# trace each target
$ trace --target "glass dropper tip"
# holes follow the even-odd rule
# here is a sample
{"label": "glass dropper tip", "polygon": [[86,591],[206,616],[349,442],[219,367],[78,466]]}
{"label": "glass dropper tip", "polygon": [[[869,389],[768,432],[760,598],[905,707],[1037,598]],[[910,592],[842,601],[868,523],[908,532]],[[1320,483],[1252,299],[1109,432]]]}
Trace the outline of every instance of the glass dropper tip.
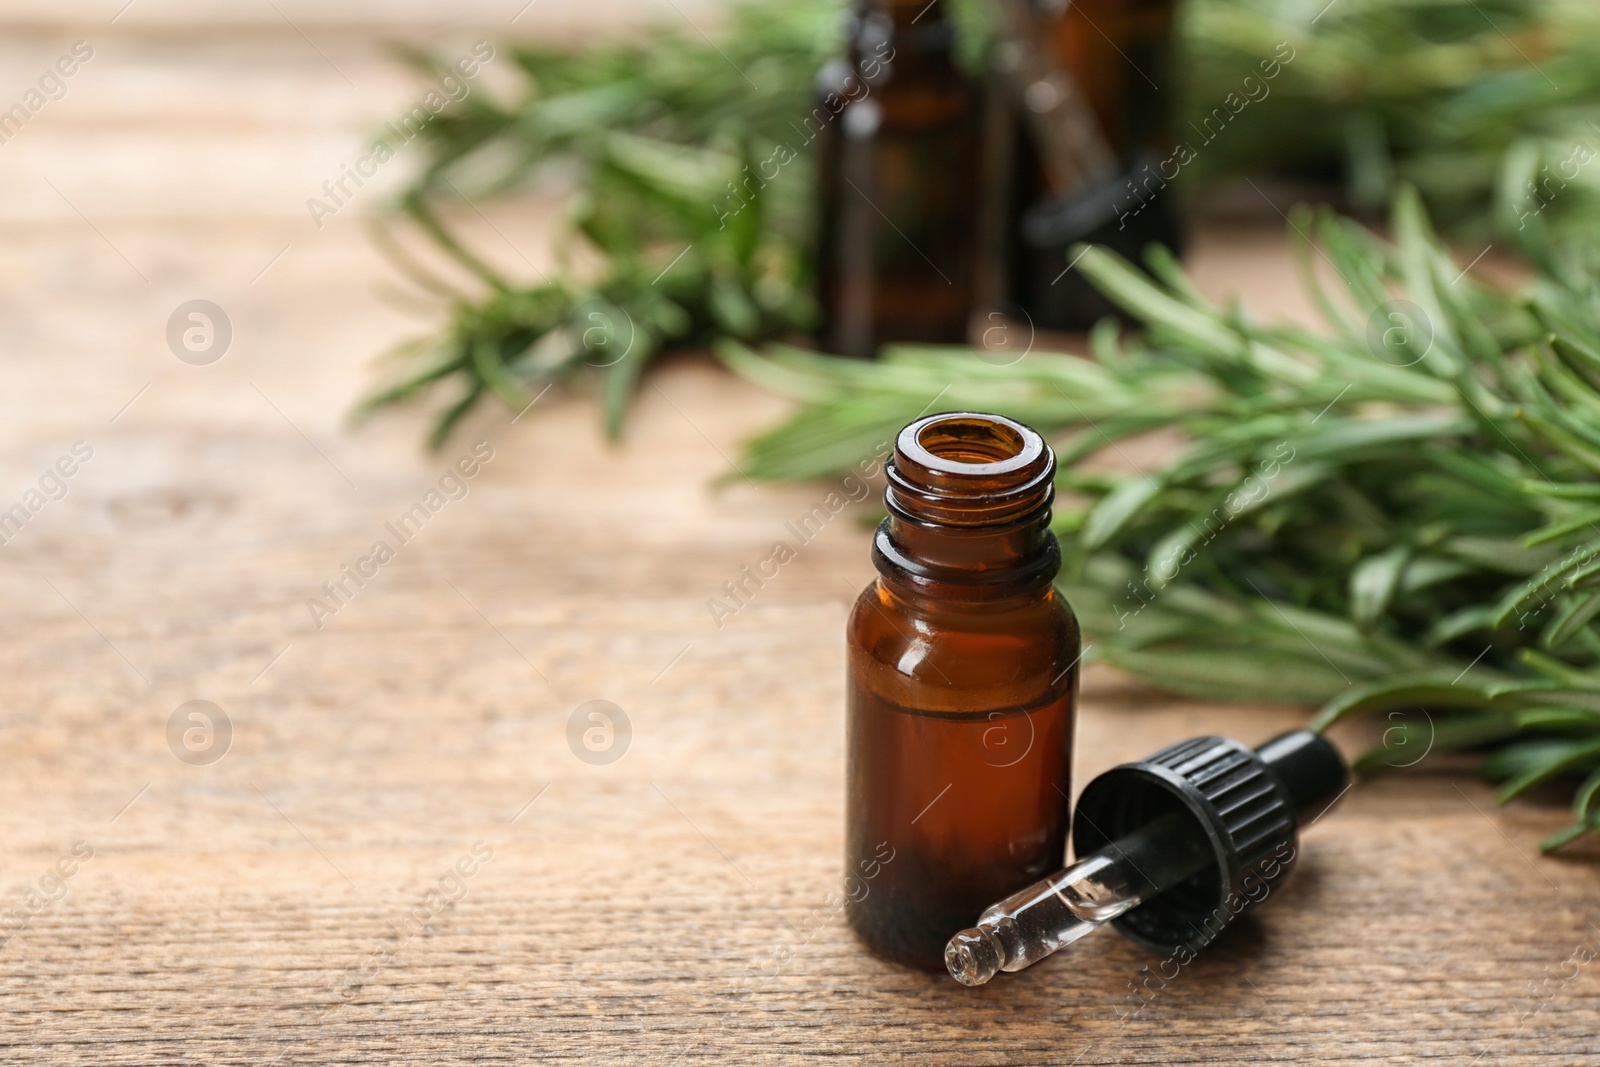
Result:
{"label": "glass dropper tip", "polygon": [[1005,960],[1005,950],[994,936],[981,928],[975,927],[958,932],[946,945],[945,960],[949,973],[957,980],[970,988],[985,984],[997,974]]}
{"label": "glass dropper tip", "polygon": [[1212,859],[1210,842],[1189,814],[1174,810],[1066,868],[988,907],[978,918],[977,925],[955,935],[946,945],[945,961],[950,975],[969,988],[985,984],[1001,970],[1015,972],[1038,962],[1200,870]]}

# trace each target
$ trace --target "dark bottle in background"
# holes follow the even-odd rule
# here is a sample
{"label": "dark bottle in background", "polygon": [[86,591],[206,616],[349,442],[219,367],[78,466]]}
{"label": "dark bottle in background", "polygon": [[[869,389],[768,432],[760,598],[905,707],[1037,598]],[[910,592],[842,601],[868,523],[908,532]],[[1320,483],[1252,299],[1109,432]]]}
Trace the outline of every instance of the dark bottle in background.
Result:
{"label": "dark bottle in background", "polygon": [[1008,228],[1011,299],[1037,327],[1082,330],[1116,309],[1081,276],[1066,270],[1078,242],[1104,244],[1137,263],[1145,247],[1155,242],[1180,252],[1182,233],[1169,185],[1176,176],[1168,118],[1177,93],[1172,62],[1174,0],[1035,0],[1033,6],[1042,30],[1045,52],[1068,73],[1097,120],[1100,135],[1116,156],[1117,172],[1072,191],[1053,190],[1028,135],[1017,136]]}
{"label": "dark bottle in background", "polygon": [[1126,163],[1169,136],[1165,99],[1174,96],[1178,87],[1171,83],[1171,35],[1174,12],[1174,0],[1038,0],[1037,7],[1050,30],[1047,45],[1054,58],[1072,74],[1099,120],[1103,135]]}
{"label": "dark bottle in background", "polygon": [[818,141],[819,223],[818,269],[823,349],[839,354],[870,358],[886,341],[965,342],[977,268],[977,203],[980,193],[981,89],[955,62],[955,31],[941,0],[858,0],[850,24],[847,58],[828,64],[818,77],[818,105],[805,124]]}

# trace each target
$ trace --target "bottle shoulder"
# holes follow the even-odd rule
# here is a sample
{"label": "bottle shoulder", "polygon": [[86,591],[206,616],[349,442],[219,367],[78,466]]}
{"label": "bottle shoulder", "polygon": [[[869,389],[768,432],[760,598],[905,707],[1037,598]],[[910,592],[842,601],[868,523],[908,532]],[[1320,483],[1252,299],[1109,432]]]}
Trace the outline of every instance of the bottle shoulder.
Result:
{"label": "bottle shoulder", "polygon": [[1033,595],[1000,602],[938,601],[915,599],[897,594],[880,578],[864,587],[854,603],[849,626],[853,633],[861,626],[872,627],[874,622],[898,631],[896,623],[904,622],[926,631],[957,633],[995,633],[1039,631],[1041,638],[1054,637],[1060,632],[1078,633],[1078,620],[1068,601],[1052,586]]}
{"label": "bottle shoulder", "polygon": [[948,701],[952,706],[1024,704],[1074,683],[1081,640],[1077,620],[1066,600],[1052,589],[1021,603],[994,606],[915,604],[902,600],[875,581],[858,598],[846,629],[853,682],[900,704],[925,707]]}

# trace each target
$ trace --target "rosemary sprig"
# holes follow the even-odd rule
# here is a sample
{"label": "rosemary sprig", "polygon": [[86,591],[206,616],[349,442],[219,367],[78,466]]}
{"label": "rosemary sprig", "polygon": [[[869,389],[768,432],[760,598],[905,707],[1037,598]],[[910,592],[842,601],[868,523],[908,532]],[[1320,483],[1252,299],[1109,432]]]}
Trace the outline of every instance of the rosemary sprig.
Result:
{"label": "rosemary sprig", "polygon": [[[836,46],[838,6],[735,4],[719,43],[664,29],[637,41],[602,43],[577,53],[524,45],[513,51],[521,87],[516,101],[502,105],[484,93],[470,94],[424,127],[427,168],[402,200],[403,212],[431,242],[479,281],[479,291],[461,294],[405,259],[413,278],[449,304],[449,324],[440,337],[407,347],[405,361],[423,366],[365,401],[364,412],[408,400],[448,381],[460,390],[431,435],[436,447],[479,399],[492,395],[519,409],[543,386],[586,366],[600,368],[605,429],[616,437],[639,370],[660,347],[721,337],[764,338],[805,327],[813,318],[809,260],[811,179],[803,151],[817,124],[807,127],[812,79]],[[546,178],[569,185],[567,245],[584,244],[601,261],[597,270],[581,271],[564,259],[555,277],[516,281],[496,271],[456,239],[438,215],[444,205],[479,199]]]}
{"label": "rosemary sprig", "polygon": [[[1200,186],[1221,175],[1251,170],[1340,179],[1354,208],[1381,212],[1399,182],[1418,187],[1435,221],[1459,240],[1483,243],[1536,226],[1575,241],[1593,241],[1600,225],[1600,182],[1591,164],[1600,148],[1600,9],[1586,0],[1343,0],[1320,12],[1280,0],[1200,0],[1180,6],[1179,34],[1188,62],[1179,137],[1198,146],[1188,178]],[[1242,85],[1242,79],[1283,41],[1296,51],[1275,81]]]}
{"label": "rosemary sprig", "polygon": [[[839,51],[840,0],[815,5],[735,0],[714,44],[687,28],[573,52],[528,46],[513,49],[521,89],[508,104],[474,92],[429,123],[419,140],[428,164],[400,207],[429,240],[477,279],[478,289],[461,293],[413,268],[419,283],[446,303],[444,329],[400,351],[404,374],[362,406],[367,412],[444,388],[456,391],[431,435],[435,447],[482,398],[496,396],[519,409],[543,386],[589,368],[601,376],[605,426],[615,437],[642,366],[659,348],[729,337],[749,340],[782,336],[811,324],[811,88],[816,71]],[[1582,244],[1600,236],[1600,75],[1600,14],[1590,0],[1342,0],[1311,19],[1306,5],[1279,0],[1187,0],[1179,6],[1180,116],[1177,139],[1195,152],[1192,159],[1176,150],[1161,172],[1192,188],[1242,170],[1343,181],[1357,207],[1378,207],[1399,181],[1411,182],[1453,235],[1478,241],[1516,239],[1554,268],[1545,250],[1561,241]],[[565,265],[549,279],[509,279],[482,262],[438,219],[443,208],[552,177],[570,188],[568,243],[598,254],[598,272]],[[982,0],[953,4],[963,58],[977,69],[989,30]],[[1295,50],[1274,80],[1244,82],[1267,58],[1284,55],[1280,42]],[[416,65],[436,74],[436,62],[416,55]]]}
{"label": "rosemary sprig", "polygon": [[[1414,763],[1423,753],[1489,748],[1482,772],[1501,783],[1502,802],[1557,776],[1587,775],[1574,798],[1574,824],[1544,844],[1553,849],[1600,825],[1600,456],[1600,271],[1571,258],[1519,296],[1465,278],[1431,230],[1416,192],[1404,189],[1393,209],[1393,244],[1334,214],[1300,211],[1293,228],[1315,240],[1301,255],[1327,258],[1345,284],[1317,297],[1333,320],[1328,334],[1254,324],[1243,308],[1208,305],[1163,252],[1151,257],[1153,280],[1102,249],[1085,250],[1079,266],[1145,329],[1130,345],[1108,323],[1093,336],[1094,360],[1032,353],[1010,368],[990,366],[975,351],[897,348],[878,364],[846,364],[783,348],[762,356],[729,341],[718,352],[739,373],[807,401],[794,417],[749,443],[740,466],[751,478],[796,479],[844,469],[937,397],[940,407],[997,410],[1051,431],[1060,441],[1062,502],[1054,522],[1067,558],[1061,582],[1102,658],[1170,690],[1214,698],[1319,702],[1318,728],[1357,714],[1394,714],[1384,747],[1362,762],[1367,771]],[[1156,429],[1189,441],[1177,458],[1150,472],[1111,471],[1080,462]]]}

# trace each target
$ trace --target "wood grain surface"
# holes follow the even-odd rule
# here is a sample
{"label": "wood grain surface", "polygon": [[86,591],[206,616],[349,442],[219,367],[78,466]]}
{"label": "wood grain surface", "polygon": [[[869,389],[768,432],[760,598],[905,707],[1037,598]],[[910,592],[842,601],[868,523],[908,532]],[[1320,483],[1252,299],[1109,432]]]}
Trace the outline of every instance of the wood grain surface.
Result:
{"label": "wood grain surface", "polygon": [[[6,104],[80,38],[96,48],[68,88],[0,149],[0,512],[20,501],[78,441],[93,453],[0,549],[0,752],[1,1064],[283,1063],[882,1064],[1600,1064],[1600,850],[1541,859],[1536,842],[1565,821],[1548,797],[1496,810],[1486,787],[1449,767],[1361,784],[1306,835],[1300,872],[1258,916],[1171,978],[1157,960],[1109,932],[981,991],[881,964],[858,949],[835,908],[842,858],[842,628],[850,598],[870,576],[863,505],[844,510],[741,610],[718,627],[706,605],[830,487],[754,488],[731,468],[738,441],[785,408],[698,358],[677,358],[647,378],[624,445],[602,443],[591,397],[553,391],[520,417],[487,409],[436,456],[420,450],[421,414],[390,415],[355,430],[344,421],[386,348],[437,320],[389,296],[397,280],[364,232],[382,189],[317,229],[303,203],[419,85],[388,60],[378,32],[259,22],[246,31],[135,17],[60,25],[32,4],[0,40]],[[1256,741],[1299,722],[1301,710],[1179,702],[1091,669],[1079,728],[1078,779],[1203,731]],[[1277,228],[1202,230],[1192,261],[1210,292],[1240,291],[1268,315],[1303,316]],[[487,253],[523,273],[546,261],[547,212],[527,203],[491,210],[477,233]],[[235,330],[226,357],[206,367],[179,362],[164,338],[173,309],[196,297],[220,304]],[[632,736],[615,762],[588,763],[569,742],[569,718],[591,699],[623,708]],[[169,736],[169,719],[189,700],[213,701],[232,726],[226,754],[207,765]],[[404,544],[387,532],[482,442],[493,457]],[[382,539],[395,556],[320,621],[307,604]],[[581,21],[579,5],[548,3],[516,25],[524,33]],[[438,31],[441,48],[502,32],[487,19]]]}

